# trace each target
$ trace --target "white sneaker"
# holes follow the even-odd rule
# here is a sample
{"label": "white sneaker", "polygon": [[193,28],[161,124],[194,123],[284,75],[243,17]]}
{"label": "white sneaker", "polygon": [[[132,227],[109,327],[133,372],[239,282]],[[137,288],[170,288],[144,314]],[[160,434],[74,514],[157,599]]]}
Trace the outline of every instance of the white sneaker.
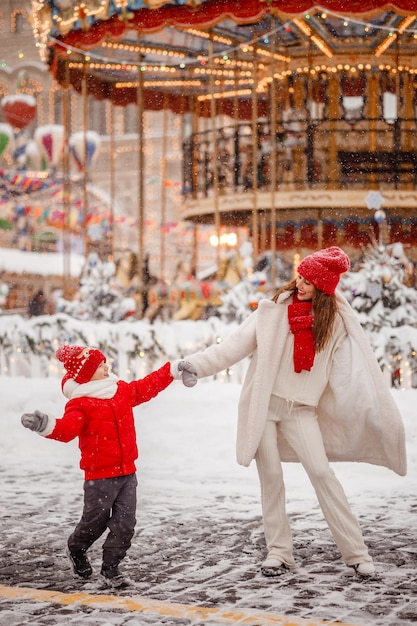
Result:
{"label": "white sneaker", "polygon": [[373,563],[374,562],[364,562],[354,565],[353,566],[353,567],[355,571],[359,576],[366,577],[370,577],[375,575],[375,567]]}
{"label": "white sneaker", "polygon": [[262,563],[261,570],[262,575],[269,577],[273,577],[280,576],[288,571],[287,567],[281,560],[276,557],[270,556]]}

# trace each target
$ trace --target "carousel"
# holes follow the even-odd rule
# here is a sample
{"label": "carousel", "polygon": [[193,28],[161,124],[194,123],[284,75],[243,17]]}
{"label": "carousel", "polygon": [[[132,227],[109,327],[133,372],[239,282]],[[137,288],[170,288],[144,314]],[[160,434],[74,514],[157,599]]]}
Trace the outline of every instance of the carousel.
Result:
{"label": "carousel", "polygon": [[[401,241],[409,257],[417,262],[417,148],[417,16],[415,0],[322,0],[318,6],[308,0],[179,0],[165,3],[157,0],[32,0],[35,36],[41,56],[65,94],[76,91],[85,99],[109,100],[115,107],[137,104],[139,257],[145,258],[144,238],[146,217],[143,171],[144,111],[166,109],[184,117],[182,197],[181,219],[193,222],[196,234],[201,224],[213,224],[219,240],[223,227],[247,226],[253,245],[254,260],[265,251],[291,259],[323,246],[340,245],[355,259],[370,241],[379,240],[389,245]],[[196,235],[194,257],[199,254]]]}

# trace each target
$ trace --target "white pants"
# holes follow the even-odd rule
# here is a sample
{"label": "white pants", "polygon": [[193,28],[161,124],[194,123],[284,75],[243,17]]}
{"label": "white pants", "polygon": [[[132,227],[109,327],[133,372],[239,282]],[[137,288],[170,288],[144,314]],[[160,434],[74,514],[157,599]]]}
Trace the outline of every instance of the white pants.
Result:
{"label": "white pants", "polygon": [[294,451],[307,473],[316,493],[322,511],[336,543],[346,564],[351,565],[363,562],[372,562],[362,536],[361,529],[351,510],[342,487],[329,464],[325,450],[314,407],[288,402],[283,399],[272,396],[270,406],[269,417],[255,457],[260,481],[264,530],[268,554],[280,560],[290,568],[294,567],[293,548],[291,532],[285,509],[285,489],[277,439],[277,429],[279,429]]}

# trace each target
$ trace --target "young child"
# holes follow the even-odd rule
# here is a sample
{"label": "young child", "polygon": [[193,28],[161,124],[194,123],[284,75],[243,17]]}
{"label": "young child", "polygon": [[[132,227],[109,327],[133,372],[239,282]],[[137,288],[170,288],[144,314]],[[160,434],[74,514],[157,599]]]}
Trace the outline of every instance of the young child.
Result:
{"label": "young child", "polygon": [[112,587],[125,587],[129,583],[118,568],[131,544],[136,522],[136,491],[137,483],[135,462],[138,456],[134,418],[132,408],[154,397],[184,372],[183,381],[186,386],[194,385],[197,378],[190,377],[184,369],[185,362],[167,363],[157,370],[140,380],[125,382],[110,374],[105,355],[97,349],[77,346],[61,346],[55,354],[64,365],[66,373],[62,381],[62,391],[68,399],[62,418],[57,419],[38,410],[21,416],[23,426],[47,438],[65,442],[69,442],[78,436],[81,455],[80,467],[85,473],[84,492],[84,505],[82,517],[68,540],[67,552],[74,574],[85,579],[91,576],[92,568],[86,553],[92,544],[108,529],[108,534],[104,542],[101,576],[106,585]]}

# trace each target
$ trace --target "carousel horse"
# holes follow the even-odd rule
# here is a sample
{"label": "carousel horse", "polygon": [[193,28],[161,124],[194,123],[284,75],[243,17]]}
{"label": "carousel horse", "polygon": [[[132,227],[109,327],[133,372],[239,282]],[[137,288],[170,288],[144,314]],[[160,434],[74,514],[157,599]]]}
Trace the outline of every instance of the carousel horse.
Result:
{"label": "carousel horse", "polygon": [[[157,297],[161,302],[161,296],[165,298],[166,303],[172,314],[172,320],[199,320],[210,311],[222,305],[222,295],[241,280],[243,270],[237,255],[233,255],[222,262],[221,266],[214,272],[214,276],[208,276],[206,280],[198,280],[192,273],[187,263],[182,261],[178,263],[172,283],[168,289],[164,285],[165,293],[161,295],[161,285],[152,291],[152,298]],[[159,294],[155,293],[159,290]]]}

